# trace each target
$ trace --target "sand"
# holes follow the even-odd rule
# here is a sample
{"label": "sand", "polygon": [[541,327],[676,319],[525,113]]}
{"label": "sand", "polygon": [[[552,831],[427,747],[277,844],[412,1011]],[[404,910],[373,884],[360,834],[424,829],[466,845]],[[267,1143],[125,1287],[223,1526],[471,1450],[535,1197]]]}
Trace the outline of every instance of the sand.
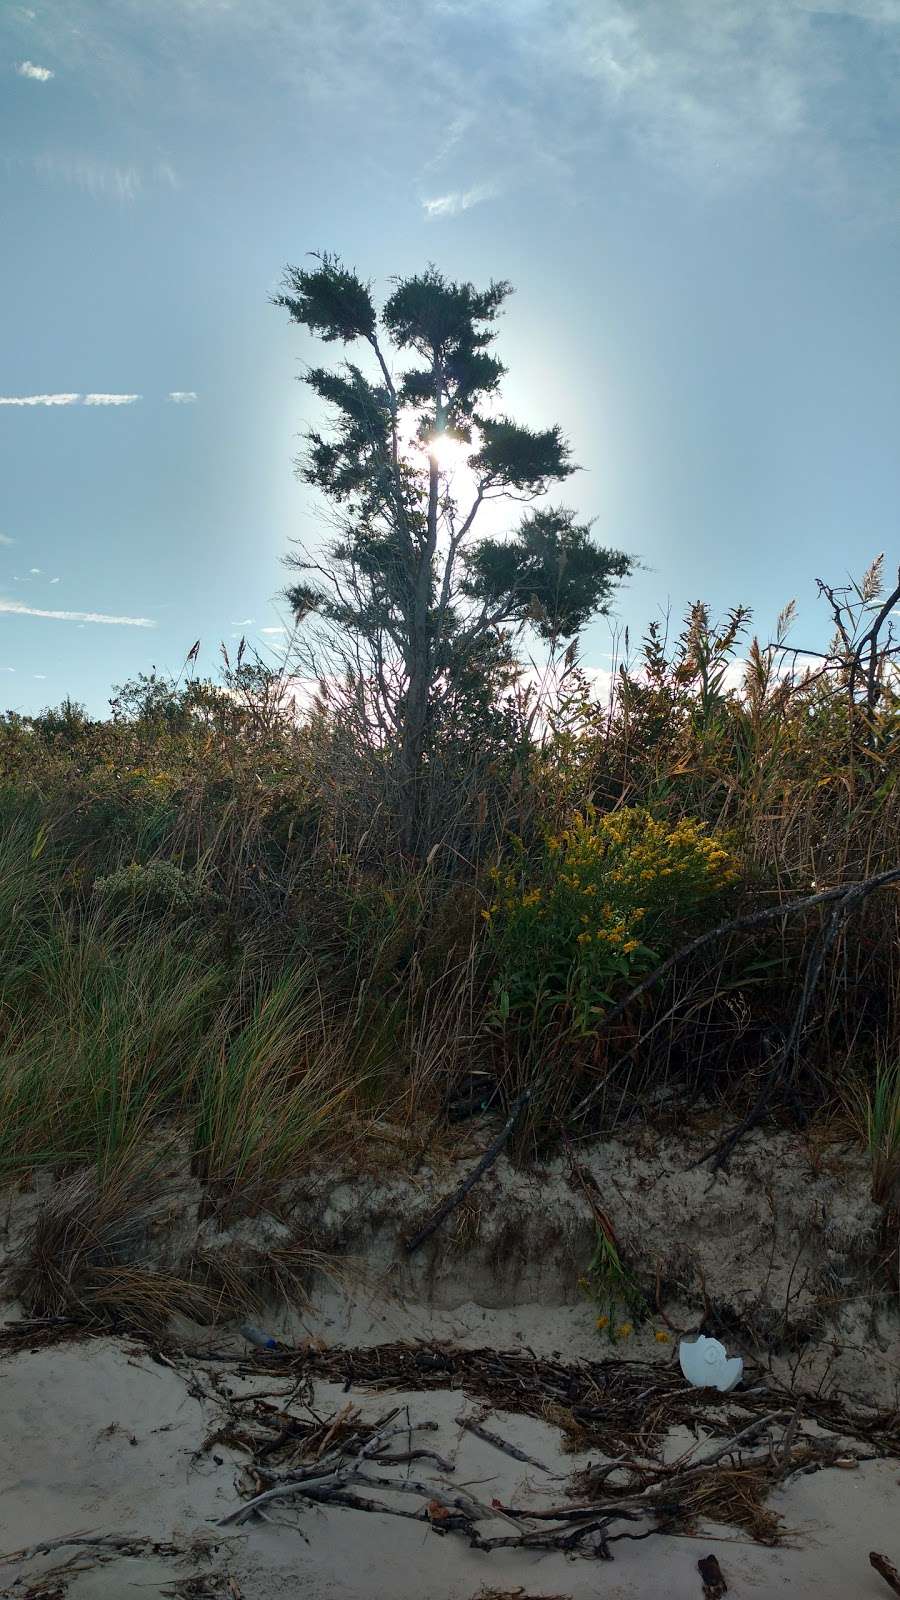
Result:
{"label": "sand", "polygon": [[[758,1546],[730,1527],[703,1527],[697,1537],[658,1536],[613,1545],[613,1562],[519,1551],[480,1552],[421,1523],[347,1509],[278,1509],[277,1522],[219,1526],[241,1503],[242,1454],[226,1444],[200,1449],[224,1418],[205,1364],[161,1365],[141,1342],[102,1335],[0,1357],[0,1553],[78,1534],[135,1536],[132,1550],[71,1547],[0,1561],[0,1595],[23,1600],[81,1600],[193,1593],[256,1600],[285,1596],[338,1600],[473,1600],[488,1588],[531,1596],[703,1599],[697,1557],[715,1552],[733,1596],[874,1597],[890,1593],[867,1559],[877,1549],[900,1565],[900,1460],[874,1461],[795,1478],[769,1502],[783,1515],[786,1538],[777,1549]],[[409,1264],[401,1243],[472,1157],[467,1151],[459,1163],[431,1173],[314,1173],[269,1214],[226,1224],[198,1214],[196,1188],[175,1172],[163,1215],[141,1233],[140,1257],[151,1266],[184,1269],[197,1250],[249,1271],[268,1252],[300,1238],[331,1254],[332,1270],[314,1284],[309,1303],[269,1307],[261,1320],[279,1338],[359,1346],[400,1339],[531,1350],[571,1361],[620,1353],[662,1363],[676,1360],[676,1340],[656,1341],[666,1323],[654,1312],[627,1343],[611,1347],[595,1328],[597,1309],[577,1288],[595,1236],[584,1193],[560,1161],[526,1174],[501,1160],[460,1217]],[[689,1140],[601,1141],[580,1153],[641,1282],[662,1281],[665,1312],[681,1329],[700,1327],[706,1301],[733,1323],[735,1346],[750,1360],[763,1350],[780,1380],[833,1386],[854,1404],[895,1405],[900,1379],[900,1321],[873,1272],[880,1219],[858,1160],[844,1151],[828,1159],[783,1136],[749,1139],[723,1181],[690,1168]],[[352,1399],[370,1421],[395,1403],[440,1426],[428,1443],[455,1462],[454,1483],[476,1484],[480,1499],[545,1505],[566,1494],[563,1479],[582,1463],[548,1422],[493,1411],[487,1424],[544,1464],[550,1474],[514,1461],[459,1427],[457,1417],[478,1410],[459,1390],[380,1395],[316,1381],[314,1405],[323,1417]],[[7,1260],[18,1259],[50,1184],[9,1200],[3,1244]],[[206,1330],[174,1328],[185,1349],[213,1336],[218,1349],[245,1350],[235,1327]],[[285,1379],[229,1377],[233,1389],[287,1388]],[[0,1322],[21,1316],[21,1306],[0,1306]],[[416,1510],[421,1501],[400,1495],[395,1503]],[[427,1483],[431,1465],[414,1470]]]}
{"label": "sand", "polygon": [[[62,1591],[81,1600],[162,1594],[177,1581],[208,1572],[231,1576],[244,1600],[294,1595],[326,1600],[471,1600],[483,1586],[584,1600],[601,1594],[615,1600],[668,1595],[674,1600],[701,1600],[697,1557],[715,1551],[733,1596],[876,1597],[889,1592],[867,1563],[871,1548],[900,1556],[900,1463],[872,1461],[852,1472],[830,1471],[802,1478],[774,1499],[791,1531],[783,1548],[756,1547],[730,1529],[710,1527],[705,1538],[660,1537],[615,1545],[613,1563],[529,1553],[471,1551],[461,1539],[389,1517],[337,1509],[282,1513],[284,1525],[251,1523],[232,1530],[216,1524],[240,1503],[235,1488],[240,1456],[224,1444],[197,1458],[194,1454],[222,1418],[202,1368],[193,1384],[128,1342],[102,1338],[15,1355],[0,1365],[5,1424],[0,1449],[0,1498],[5,1550],[83,1532],[129,1534],[169,1543],[181,1553],[125,1555],[73,1575]],[[440,1426],[428,1444],[456,1461],[455,1481],[477,1484],[480,1497],[543,1502],[560,1492],[558,1480],[515,1462],[457,1426],[459,1413],[476,1409],[457,1392],[392,1394],[390,1403],[408,1405],[411,1420],[436,1419]],[[490,1426],[556,1473],[569,1473],[579,1458],[561,1454],[556,1430],[538,1421],[494,1412]],[[77,1550],[63,1547],[46,1555],[0,1564],[0,1594],[22,1596]],[[384,1410],[384,1397],[319,1384],[315,1404],[323,1416],[350,1397],[373,1416]],[[236,1386],[242,1392],[288,1386],[262,1377]],[[213,1541],[216,1547],[192,1558],[197,1541]]]}

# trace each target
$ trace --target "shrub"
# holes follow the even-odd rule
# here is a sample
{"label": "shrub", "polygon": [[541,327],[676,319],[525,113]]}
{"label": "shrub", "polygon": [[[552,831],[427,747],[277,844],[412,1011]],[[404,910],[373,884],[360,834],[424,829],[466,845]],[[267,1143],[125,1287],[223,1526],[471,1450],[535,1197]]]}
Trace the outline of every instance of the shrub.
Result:
{"label": "shrub", "polygon": [[131,863],[95,880],[93,888],[94,896],[103,908],[113,912],[140,912],[152,915],[173,914],[187,915],[199,908],[202,899],[201,890],[195,874],[188,873],[172,861],[154,860],[147,864]]}
{"label": "shrub", "polygon": [[522,851],[516,866],[493,869],[497,896],[484,914],[497,958],[496,1017],[502,1022],[541,1032],[549,1020],[564,1031],[589,1036],[623,982],[652,967],[672,945],[676,934],[689,931],[712,901],[718,900],[739,875],[730,851],[700,823],[686,818],[672,825],[657,820],[645,810],[632,807],[599,818],[589,809],[560,834],[547,836],[534,863]]}

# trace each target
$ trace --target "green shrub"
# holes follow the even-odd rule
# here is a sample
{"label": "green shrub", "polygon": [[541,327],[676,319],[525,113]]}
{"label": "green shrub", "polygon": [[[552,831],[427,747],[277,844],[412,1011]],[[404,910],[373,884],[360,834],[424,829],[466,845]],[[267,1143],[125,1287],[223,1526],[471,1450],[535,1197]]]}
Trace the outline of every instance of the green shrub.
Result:
{"label": "green shrub", "polygon": [[590,810],[559,835],[546,837],[537,860],[529,863],[522,851],[516,866],[493,869],[496,897],[484,915],[497,960],[496,1016],[499,1021],[539,1031],[549,1020],[562,1030],[589,1036],[624,982],[651,968],[671,946],[676,931],[688,931],[711,901],[718,900],[739,875],[732,854],[698,822],[687,819],[671,825],[656,820],[646,811],[633,807],[598,818]]}

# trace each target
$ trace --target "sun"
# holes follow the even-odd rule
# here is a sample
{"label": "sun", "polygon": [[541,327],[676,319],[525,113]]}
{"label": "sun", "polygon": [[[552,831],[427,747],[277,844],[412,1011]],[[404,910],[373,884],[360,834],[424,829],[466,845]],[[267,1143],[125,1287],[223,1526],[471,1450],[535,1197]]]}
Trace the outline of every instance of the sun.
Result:
{"label": "sun", "polygon": [[473,451],[473,444],[463,441],[448,433],[441,433],[430,436],[425,447],[430,458],[436,462],[439,470],[444,473],[452,473],[465,464],[467,456]]}

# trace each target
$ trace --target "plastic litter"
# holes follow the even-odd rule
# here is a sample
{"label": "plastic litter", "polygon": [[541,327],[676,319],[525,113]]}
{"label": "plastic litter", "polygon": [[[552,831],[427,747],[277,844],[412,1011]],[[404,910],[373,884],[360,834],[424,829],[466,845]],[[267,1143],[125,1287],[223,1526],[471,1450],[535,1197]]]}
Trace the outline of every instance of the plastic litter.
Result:
{"label": "plastic litter", "polygon": [[279,1342],[273,1337],[248,1322],[240,1326],[240,1332],[247,1341],[262,1349],[274,1350],[279,1348]]}
{"label": "plastic litter", "polygon": [[701,1335],[695,1341],[682,1341],[679,1347],[679,1359],[682,1372],[691,1384],[697,1387],[710,1387],[727,1393],[737,1385],[743,1375],[743,1360],[739,1357],[728,1358],[726,1348],[718,1340]]}

